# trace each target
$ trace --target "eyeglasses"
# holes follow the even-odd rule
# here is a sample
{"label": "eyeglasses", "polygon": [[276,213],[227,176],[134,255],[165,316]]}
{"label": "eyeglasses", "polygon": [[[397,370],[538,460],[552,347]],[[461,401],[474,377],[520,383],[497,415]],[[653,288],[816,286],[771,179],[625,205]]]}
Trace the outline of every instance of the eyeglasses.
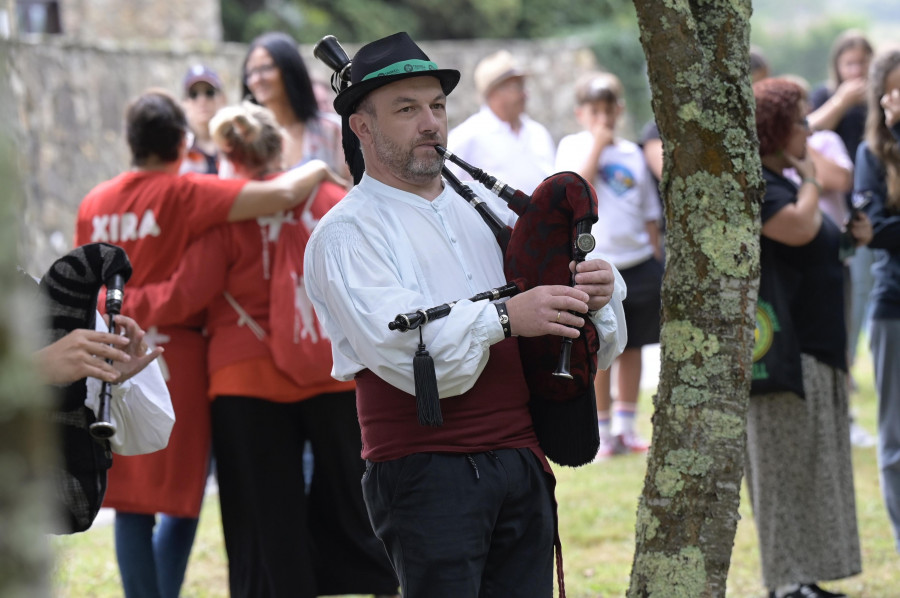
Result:
{"label": "eyeglasses", "polygon": [[188,95],[191,100],[195,100],[202,95],[209,99],[213,99],[217,94],[217,90],[211,87],[201,91],[194,89],[189,90]]}
{"label": "eyeglasses", "polygon": [[245,70],[245,81],[249,81],[253,76],[257,75],[262,76],[272,72],[273,71],[278,68],[274,63],[268,63],[249,69]]}
{"label": "eyeglasses", "polygon": [[800,125],[803,129],[807,130],[807,131],[811,129],[810,124],[807,118],[803,118],[796,121],[796,124]]}

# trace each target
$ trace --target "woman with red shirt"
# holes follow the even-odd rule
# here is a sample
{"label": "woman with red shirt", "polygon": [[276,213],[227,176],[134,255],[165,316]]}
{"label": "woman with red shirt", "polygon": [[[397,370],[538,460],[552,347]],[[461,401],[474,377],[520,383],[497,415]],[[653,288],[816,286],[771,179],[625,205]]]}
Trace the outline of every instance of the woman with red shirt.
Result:
{"label": "woman with red shirt", "polygon": [[[213,446],[216,462],[225,542],[228,555],[231,596],[253,598],[272,596],[301,597],[341,594],[396,594],[398,583],[380,541],[373,535],[358,482],[364,471],[353,383],[331,379],[331,347],[319,326],[302,285],[302,252],[309,228],[345,195],[342,186],[324,182],[299,207],[270,217],[214,228],[189,246],[178,269],[168,281],[143,287],[129,297],[131,306],[147,324],[163,325],[205,313],[204,323],[209,335],[209,366]],[[282,131],[268,109],[247,103],[220,111],[211,123],[213,137],[238,176],[257,179],[269,177],[281,167]],[[305,441],[310,441],[315,464],[308,494],[305,487],[303,454]],[[276,311],[281,285],[287,281],[291,296],[283,311]],[[279,333],[293,331],[294,348],[280,344]],[[285,243],[300,249],[287,258]],[[318,368],[308,368],[310,360],[320,364]]]}
{"label": "woman with red shirt", "polygon": [[[83,200],[78,211],[75,245],[103,241],[121,246],[128,254],[135,270],[127,288],[122,314],[132,316],[127,295],[143,285],[167,279],[174,272],[190,240],[219,224],[251,218],[295,206],[319,181],[335,177],[321,161],[266,182],[222,180],[213,175],[178,175],[186,150],[187,120],[177,101],[164,91],[149,90],[133,101],[126,111],[126,133],[134,168],[94,188]],[[116,551],[125,594],[129,598],[175,598],[180,591],[199,515],[209,460],[209,409],[207,400],[206,340],[201,331],[202,317],[171,321],[169,326],[148,329],[147,341],[166,348],[164,368],[177,419],[167,448],[149,455],[117,458],[109,473],[109,484],[104,505],[116,509]],[[164,514],[157,526],[155,513]]]}

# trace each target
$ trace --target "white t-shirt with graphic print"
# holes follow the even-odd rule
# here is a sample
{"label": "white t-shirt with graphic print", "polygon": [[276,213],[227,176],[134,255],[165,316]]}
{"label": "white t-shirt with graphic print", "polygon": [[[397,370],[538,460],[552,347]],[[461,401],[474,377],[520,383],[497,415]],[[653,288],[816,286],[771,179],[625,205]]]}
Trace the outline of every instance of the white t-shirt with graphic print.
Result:
{"label": "white t-shirt with graphic print", "polygon": [[[607,260],[621,270],[643,262],[653,255],[653,248],[645,222],[658,221],[662,215],[656,184],[649,171],[641,150],[635,143],[622,139],[618,139],[601,153],[596,176],[592,182],[598,197],[598,221],[591,230],[597,242],[596,250],[587,258],[600,257]],[[588,130],[564,137],[557,148],[555,167],[557,171],[569,170],[576,171],[580,169],[593,144],[593,136]]]}

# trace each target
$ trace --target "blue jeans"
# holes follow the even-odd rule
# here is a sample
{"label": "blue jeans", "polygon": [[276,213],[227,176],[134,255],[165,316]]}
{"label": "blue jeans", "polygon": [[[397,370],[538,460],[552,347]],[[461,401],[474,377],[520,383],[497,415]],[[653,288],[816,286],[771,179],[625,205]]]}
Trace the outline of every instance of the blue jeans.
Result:
{"label": "blue jeans", "polygon": [[897,551],[900,552],[900,319],[872,319],[871,324],[870,340],[875,369],[875,376],[878,398],[878,455],[882,492],[894,533]]}
{"label": "blue jeans", "polygon": [[116,511],[114,530],[116,554],[124,591],[126,598],[177,598],[180,592],[199,519],[176,517],[160,514],[158,524],[155,515],[130,513]]}
{"label": "blue jeans", "polygon": [[875,283],[871,270],[874,260],[873,251],[867,247],[857,247],[855,253],[850,262],[851,284],[848,336],[848,349],[849,363],[851,367],[855,360],[859,336],[867,327],[869,323],[870,305],[869,296]]}

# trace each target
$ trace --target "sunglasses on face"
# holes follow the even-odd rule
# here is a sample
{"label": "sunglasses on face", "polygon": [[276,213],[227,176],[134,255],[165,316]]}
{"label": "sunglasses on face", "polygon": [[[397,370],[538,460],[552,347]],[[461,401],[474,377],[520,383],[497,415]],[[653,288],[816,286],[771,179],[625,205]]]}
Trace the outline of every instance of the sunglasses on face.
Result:
{"label": "sunglasses on face", "polygon": [[199,90],[191,89],[188,94],[189,98],[192,100],[194,100],[201,96],[204,96],[209,99],[213,99],[218,91],[212,88],[207,88],[204,90]]}

